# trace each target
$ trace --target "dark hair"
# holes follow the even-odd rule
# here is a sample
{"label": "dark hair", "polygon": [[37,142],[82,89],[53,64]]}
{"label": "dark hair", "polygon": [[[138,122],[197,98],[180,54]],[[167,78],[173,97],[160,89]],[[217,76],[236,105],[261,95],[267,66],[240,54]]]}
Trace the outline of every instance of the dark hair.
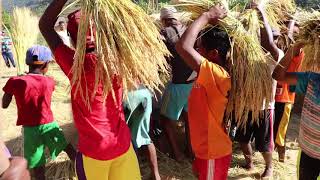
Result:
{"label": "dark hair", "polygon": [[33,64],[29,65],[29,67],[31,70],[40,69],[40,70],[45,69],[48,65],[50,63],[46,63],[42,64]]}
{"label": "dark hair", "polygon": [[64,21],[59,21],[58,24],[61,25],[62,24],[66,22]]}
{"label": "dark hair", "polygon": [[230,40],[228,34],[224,31],[216,27],[212,28],[213,27],[210,27],[203,30],[200,35],[201,37],[201,43],[202,47],[206,49],[207,51],[214,50],[214,49],[218,50],[220,56],[225,60],[228,52],[231,47],[230,42]]}

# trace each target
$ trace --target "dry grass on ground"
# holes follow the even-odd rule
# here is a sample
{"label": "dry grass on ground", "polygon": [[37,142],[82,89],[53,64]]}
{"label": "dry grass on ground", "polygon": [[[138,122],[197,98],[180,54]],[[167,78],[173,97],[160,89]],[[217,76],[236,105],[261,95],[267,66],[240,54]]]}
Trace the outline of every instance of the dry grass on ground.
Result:
{"label": "dry grass on ground", "polygon": [[[68,81],[57,65],[53,64],[50,68],[48,75],[56,77],[56,90],[53,96],[52,109],[54,113],[55,120],[60,124],[68,140],[75,145],[76,139],[77,139],[76,132],[72,122],[71,108],[69,94],[70,90],[68,85]],[[277,162],[277,153],[274,153],[273,159],[274,159],[274,179],[285,180],[296,180],[296,158],[298,150],[295,140],[297,136],[298,126],[297,119],[293,118],[290,125],[288,136],[289,141],[288,144],[289,148],[288,152],[287,161],[285,164]],[[0,128],[1,136],[11,151],[15,155],[20,155],[22,146],[21,127],[15,127],[16,115],[16,109],[15,102],[12,102],[9,108],[4,110],[0,108],[1,119]],[[160,171],[163,179],[174,180],[172,179],[190,180],[195,179],[192,173],[191,163],[188,161],[182,164],[177,163],[163,154],[158,153]],[[254,161],[256,165],[255,171],[247,172],[240,168],[238,164],[243,162],[243,158],[236,145],[235,144],[233,159],[231,167],[229,170],[229,175],[228,179],[232,180],[237,179],[259,179],[259,173],[262,173],[263,169],[263,160],[261,154],[255,152]],[[74,179],[73,168],[65,153],[62,153],[57,159],[56,161],[48,163],[48,171],[47,175],[48,179]],[[0,73],[0,87],[2,88],[9,77],[13,76],[17,73],[13,70],[4,68],[4,64],[0,62],[1,69],[3,69]],[[149,179],[150,175],[148,164],[144,158],[141,158],[141,168],[143,179]],[[1,98],[3,94],[1,90],[0,94]]]}

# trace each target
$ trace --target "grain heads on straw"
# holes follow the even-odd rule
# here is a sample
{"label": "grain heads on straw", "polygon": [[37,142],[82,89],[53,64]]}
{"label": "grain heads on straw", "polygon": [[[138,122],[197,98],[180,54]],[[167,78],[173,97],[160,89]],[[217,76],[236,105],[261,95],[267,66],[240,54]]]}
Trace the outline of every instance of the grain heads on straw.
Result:
{"label": "grain heads on straw", "polygon": [[[229,101],[226,113],[227,117],[233,116],[237,122],[238,126],[245,126],[247,122],[249,113],[252,112],[253,119],[257,121],[261,109],[265,101],[268,103],[271,99],[271,90],[272,80],[270,68],[268,67],[269,59],[265,52],[263,50],[257,37],[257,27],[250,26],[249,23],[246,28],[238,18],[238,13],[230,12],[226,18],[220,21],[219,25],[228,33],[231,38],[231,42],[232,46],[231,51],[231,70],[230,70],[232,82],[232,87],[229,96]],[[209,8],[217,3],[224,4],[228,8],[225,1],[197,0],[193,1],[189,0],[180,0],[177,6],[188,12],[191,12],[195,18],[202,14],[204,12],[209,10]],[[259,24],[259,20],[255,17],[256,24]]]}
{"label": "grain heads on straw", "polygon": [[305,43],[305,47],[303,49],[305,56],[302,63],[301,70],[304,71],[320,72],[320,12],[316,11],[311,12],[313,13],[304,12],[303,14],[305,15],[299,16],[303,18],[297,21],[300,21],[300,32],[297,41],[303,42]]}
{"label": "grain heads on straw", "polygon": [[10,35],[12,39],[15,53],[17,61],[17,65],[18,74],[20,74],[24,73],[25,69],[25,56],[27,49],[36,43],[39,32],[38,26],[38,22],[39,20],[37,16],[33,14],[31,10],[27,8],[23,7],[25,8],[15,8],[13,11],[13,15],[11,25],[12,32],[10,32]]}
{"label": "grain heads on straw", "polygon": [[[98,59],[96,70],[96,88],[99,84],[103,84],[104,97],[112,90],[112,80],[115,75],[122,81],[125,95],[128,90],[135,88],[137,80],[152,91],[157,90],[159,86],[163,84],[159,76],[159,71],[164,72],[168,75],[168,66],[165,60],[165,56],[169,56],[169,52],[164,44],[161,40],[159,30],[148,15],[138,6],[129,0],[81,0],[82,13],[81,22],[79,27],[78,38],[75,60],[73,68],[73,83],[79,90],[81,77],[83,77],[84,73],[83,69],[85,49],[85,36],[88,30],[91,29],[95,35],[96,52]],[[82,96],[86,99],[91,98],[86,95]],[[87,28],[91,25],[93,28]]]}

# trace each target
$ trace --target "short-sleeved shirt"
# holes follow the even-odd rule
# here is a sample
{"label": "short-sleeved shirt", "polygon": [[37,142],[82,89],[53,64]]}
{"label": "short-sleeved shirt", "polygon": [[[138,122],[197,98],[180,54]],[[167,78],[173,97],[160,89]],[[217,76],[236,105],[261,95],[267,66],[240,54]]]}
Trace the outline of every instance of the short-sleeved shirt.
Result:
{"label": "short-sleeved shirt", "polygon": [[182,84],[186,83],[191,80],[189,79],[192,74],[193,70],[189,67],[179,55],[176,50],[175,47],[176,44],[186,29],[187,28],[181,25],[176,25],[178,26],[172,26],[161,29],[161,33],[165,39],[165,43],[172,56],[168,58],[168,61],[172,68],[172,83],[177,84]]}
{"label": "short-sleeved shirt", "polygon": [[306,73],[294,73],[297,75],[298,79],[296,87],[296,93],[305,95],[301,117],[299,136],[299,142],[300,146],[304,153],[313,158],[320,159],[320,74],[308,72]]}
{"label": "short-sleeved shirt", "polygon": [[232,153],[232,143],[225,131],[223,125],[224,114],[228,101],[228,92],[231,87],[231,80],[229,74],[220,66],[203,59],[197,79],[194,84],[189,97],[189,113],[188,111],[189,118],[190,134],[192,146],[196,157],[202,159],[215,159],[223,157]]}
{"label": "short-sleeved shirt", "polygon": [[[99,85],[95,96],[90,102],[91,111],[85,104],[79,93],[75,92],[75,87],[72,87],[71,94],[71,100],[75,126],[76,126],[79,135],[78,148],[81,153],[91,158],[99,160],[108,160],[116,158],[126,152],[130,146],[130,131],[126,124],[122,104],[122,87],[116,77],[113,81],[113,86],[115,98],[113,98],[110,92],[106,99],[104,99],[102,85]],[[88,87],[88,94],[92,96],[95,83],[95,68],[97,64],[97,56],[93,53],[87,53],[85,56],[84,69],[86,77],[82,76],[81,80],[82,87]],[[72,77],[71,68],[73,64],[73,60],[75,51],[63,44],[60,44],[56,49],[54,54],[57,62],[63,71],[71,81]]]}
{"label": "short-sleeved shirt", "polygon": [[[295,93],[289,91],[289,85],[285,83],[278,82],[277,87],[277,89],[275,99],[276,102],[289,103],[294,103],[295,95]],[[302,51],[299,55],[293,58],[290,65],[288,69],[288,72],[296,72],[298,71],[304,57],[304,53]]]}
{"label": "short-sleeved shirt", "polygon": [[55,83],[53,79],[49,77],[43,75],[37,74],[28,74],[28,75],[13,77],[9,79],[3,89],[4,93],[10,94],[14,96],[16,101],[18,113],[17,125],[30,126],[34,126],[51,123],[53,120],[53,114],[51,110],[51,101],[53,90],[54,92]]}
{"label": "short-sleeved shirt", "polygon": [[4,40],[3,38],[1,45],[1,49],[3,53],[6,52],[11,52],[10,44],[10,40],[5,38]]}

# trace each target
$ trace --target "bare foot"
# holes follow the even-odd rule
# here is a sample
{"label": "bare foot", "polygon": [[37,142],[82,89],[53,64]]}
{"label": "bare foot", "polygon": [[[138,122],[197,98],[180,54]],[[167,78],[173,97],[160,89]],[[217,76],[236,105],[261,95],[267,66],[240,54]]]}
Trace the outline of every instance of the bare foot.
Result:
{"label": "bare foot", "polygon": [[285,160],[285,151],[286,151],[284,146],[278,146],[278,152],[279,158],[279,162],[284,162]]}
{"label": "bare foot", "polygon": [[262,175],[261,176],[263,179],[270,178],[273,176],[273,168],[271,167],[266,167]]}
{"label": "bare foot", "polygon": [[254,169],[254,167],[253,163],[246,163],[246,164],[241,166],[241,168],[246,169],[248,171],[250,171]]}

